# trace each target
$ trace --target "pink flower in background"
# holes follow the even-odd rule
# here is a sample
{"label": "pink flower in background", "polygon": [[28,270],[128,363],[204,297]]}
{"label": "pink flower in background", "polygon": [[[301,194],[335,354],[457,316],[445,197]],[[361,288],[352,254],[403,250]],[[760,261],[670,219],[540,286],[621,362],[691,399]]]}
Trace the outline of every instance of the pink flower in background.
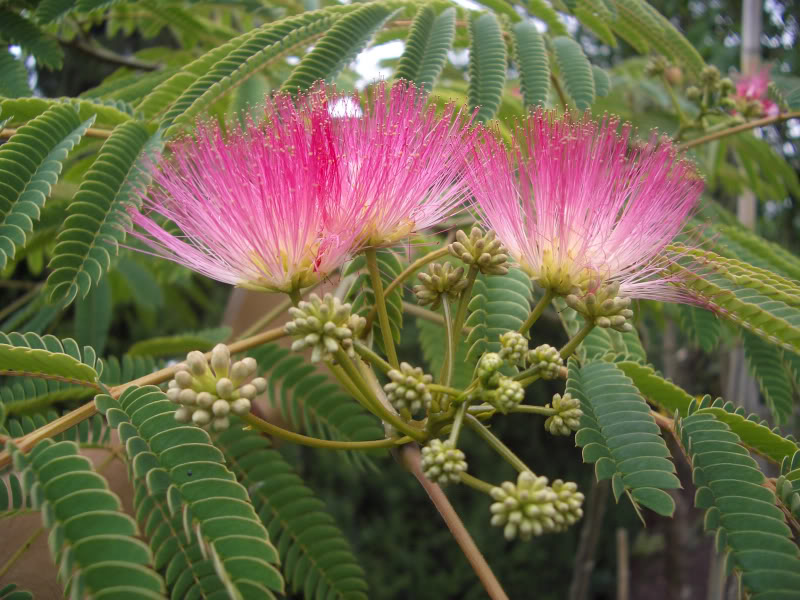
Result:
{"label": "pink flower in background", "polygon": [[690,164],[679,159],[670,143],[653,139],[648,143],[634,143],[629,125],[617,132],[619,122],[606,118],[601,125],[587,118],[575,119],[537,110],[516,128],[511,153],[489,132],[485,132],[466,175],[486,226],[491,228],[533,280],[559,294],[592,291],[602,285],[620,284],[619,294],[630,297],[682,301],[689,299],[666,278],[654,277],[664,269],[663,249],[681,230],[702,193],[703,184]]}
{"label": "pink flower in background", "polygon": [[472,133],[468,130],[472,120],[448,105],[438,115],[435,106],[426,106],[426,96],[411,84],[401,80],[390,87],[384,83],[377,84],[366,98],[331,94],[331,105],[343,107],[346,114],[335,119],[334,128],[342,195],[331,214],[331,230],[352,231],[355,227],[358,239],[365,246],[391,245],[414,232],[436,225],[460,207],[469,194],[461,176]]}
{"label": "pink flower in background", "polygon": [[[250,289],[288,292],[314,283],[340,266],[351,254],[355,239],[353,234],[344,230],[332,232],[327,229],[325,217],[340,197],[331,129],[332,119],[324,103],[314,100],[313,93],[296,107],[290,97],[281,95],[266,101],[264,125],[249,124],[226,138],[218,126],[202,126],[194,134],[172,145],[170,159],[162,161],[153,173],[154,185],[144,200],[145,215],[131,209],[133,221],[142,230],[133,234],[154,249],[157,254],[214,279]],[[173,234],[164,227],[163,220],[172,221],[182,233]]]}
{"label": "pink flower in background", "polygon": [[750,75],[742,76],[738,79],[736,86],[736,97],[741,100],[748,101],[760,101],[764,116],[775,116],[779,114],[779,108],[773,101],[768,98],[768,86],[770,82],[769,69],[767,66]]}

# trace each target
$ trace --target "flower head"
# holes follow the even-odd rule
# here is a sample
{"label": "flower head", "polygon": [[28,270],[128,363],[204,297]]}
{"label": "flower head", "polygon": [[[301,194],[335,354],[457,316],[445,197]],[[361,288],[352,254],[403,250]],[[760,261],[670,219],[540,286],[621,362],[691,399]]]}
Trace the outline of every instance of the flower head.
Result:
{"label": "flower head", "polygon": [[764,116],[776,116],[779,112],[779,107],[773,101],[769,99],[767,94],[770,81],[769,70],[767,66],[749,75],[744,75],[739,78],[736,85],[736,99],[739,100],[739,104],[745,105],[749,102],[753,102],[760,103],[762,112]]}
{"label": "flower head", "polygon": [[527,273],[543,287],[562,295],[584,293],[617,283],[622,296],[668,300],[684,300],[683,292],[672,286],[669,278],[655,278],[664,268],[663,249],[681,229],[700,197],[703,185],[691,165],[677,158],[675,149],[667,142],[653,139],[648,143],[633,144],[630,127],[624,125],[618,134],[616,120],[606,119],[600,124],[585,118],[562,117],[538,110],[517,127],[510,154],[490,132],[485,132],[481,144],[475,146],[475,157],[466,176],[485,221]]}
{"label": "flower head", "polygon": [[331,95],[331,103],[346,107],[344,116],[336,118],[334,125],[338,167],[341,181],[341,199],[333,208],[331,230],[355,231],[359,241],[366,246],[390,245],[406,237],[413,232],[433,226],[448,216],[466,199],[467,191],[461,175],[464,159],[469,147],[468,139],[470,120],[449,105],[439,114],[434,106],[426,106],[426,95],[406,81],[400,81],[389,87],[384,83],[377,84],[366,98]]}
{"label": "flower head", "polygon": [[[295,105],[289,96],[279,95],[265,102],[265,122],[259,126],[251,122],[226,137],[219,126],[201,126],[195,134],[172,145],[172,156],[153,169],[154,187],[144,199],[145,215],[131,209],[133,221],[142,231],[133,233],[162,256],[214,279],[247,288],[286,292],[311,285],[341,265],[353,250],[354,236],[343,230],[332,232],[326,226],[326,215],[331,212],[329,206],[339,200],[339,181],[335,166],[331,116],[326,107],[312,100],[313,93]],[[167,230],[159,217],[176,224],[183,235],[175,235]]]}

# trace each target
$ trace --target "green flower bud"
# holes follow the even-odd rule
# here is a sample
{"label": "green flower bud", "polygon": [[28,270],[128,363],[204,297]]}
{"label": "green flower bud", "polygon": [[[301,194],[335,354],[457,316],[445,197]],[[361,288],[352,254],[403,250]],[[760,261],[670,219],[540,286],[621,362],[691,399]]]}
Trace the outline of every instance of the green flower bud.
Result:
{"label": "green flower bud", "polygon": [[569,393],[565,393],[562,397],[559,393],[554,395],[552,401],[552,406],[548,403],[545,408],[551,408],[557,411],[555,415],[549,416],[543,427],[553,435],[569,436],[580,428],[580,419],[583,415],[580,405],[580,401],[576,398],[572,398]]}
{"label": "green flower bud", "polygon": [[428,410],[433,397],[426,386],[433,381],[432,375],[424,374],[422,369],[418,367],[413,367],[407,363],[402,362],[399,370],[392,369],[387,373],[391,381],[384,386],[387,398],[394,408],[401,414],[405,408],[412,416],[423,409]]}
{"label": "green flower bud", "polygon": [[695,86],[691,86],[686,89],[686,94],[687,98],[691,101],[699,101],[702,97],[702,90]]}
{"label": "green flower bud", "polygon": [[619,284],[614,283],[599,286],[591,285],[587,286],[590,291],[584,292],[578,288],[574,288],[571,293],[565,297],[565,303],[588,319],[593,321],[596,326],[604,328],[611,328],[624,333],[632,330],[633,326],[627,321],[633,317],[633,311],[629,309],[631,302],[630,298],[618,296]]}
{"label": "green flower bud", "polygon": [[465,264],[477,266],[482,274],[503,275],[508,272],[508,251],[497,238],[493,230],[485,233],[478,227],[474,227],[468,236],[462,230],[456,231],[456,240],[448,247],[450,254],[462,260]]}
{"label": "green flower bud", "polygon": [[334,353],[341,349],[351,356],[356,356],[353,347],[353,340],[364,328],[366,321],[363,317],[351,314],[351,305],[342,303],[339,299],[328,293],[322,300],[315,294],[311,294],[308,301],[302,301],[295,307],[290,308],[289,312],[293,319],[285,325],[285,331],[296,338],[291,348],[297,352],[308,347],[312,348],[311,361],[315,362],[321,359],[332,360]]}
{"label": "green flower bud", "polygon": [[719,69],[713,65],[709,65],[702,69],[700,75],[700,79],[704,85],[710,88],[714,88],[718,86],[721,76]]}
{"label": "green flower bud", "polygon": [[467,470],[464,452],[454,447],[450,441],[443,442],[435,438],[422,448],[422,468],[426,477],[432,481],[441,485],[460,482],[462,472]]}
{"label": "green flower bud", "polygon": [[564,376],[565,372],[564,362],[559,352],[555,347],[545,344],[528,351],[527,360],[530,365],[536,369],[542,379],[549,380]]}
{"label": "green flower bud", "polygon": [[483,354],[477,366],[477,375],[482,384],[488,388],[495,388],[499,383],[499,375],[498,371],[503,365],[503,360],[498,353],[491,352]]}
{"label": "green flower bud", "polygon": [[728,95],[734,92],[735,88],[733,81],[730,78],[726,77],[720,80],[719,85],[719,90],[722,95]]}
{"label": "green flower bud", "polygon": [[210,365],[216,377],[227,377],[230,367],[230,351],[226,345],[221,343],[212,348]]}
{"label": "green flower bud", "polygon": [[528,340],[521,333],[514,331],[508,331],[500,336],[501,349],[499,355],[512,366],[523,367],[525,363],[525,359],[528,348]]}
{"label": "green flower bud", "polygon": [[430,304],[433,311],[440,306],[442,295],[446,293],[452,298],[457,298],[468,284],[468,280],[464,278],[464,267],[455,267],[450,263],[432,263],[429,267],[429,273],[422,272],[417,275],[421,283],[413,288],[419,304],[423,306]]}
{"label": "green flower bud", "polygon": [[504,376],[500,376],[497,389],[493,390],[488,396],[489,402],[504,414],[521,403],[524,398],[524,389],[521,384],[509,377]]}

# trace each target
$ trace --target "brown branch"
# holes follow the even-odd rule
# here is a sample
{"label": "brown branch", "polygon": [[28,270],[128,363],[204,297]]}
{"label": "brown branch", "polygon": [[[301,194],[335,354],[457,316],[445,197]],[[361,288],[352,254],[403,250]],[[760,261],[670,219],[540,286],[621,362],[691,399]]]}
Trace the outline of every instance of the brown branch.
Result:
{"label": "brown branch", "polygon": [[709,134],[684,143],[676,147],[680,152],[696,146],[745,131],[794,118],[800,117],[800,111],[793,111],[784,113],[771,117],[767,117],[751,121],[729,128],[714,132]]}
{"label": "brown branch", "polygon": [[421,468],[421,454],[419,448],[414,444],[408,444],[399,451],[400,462],[408,471],[412,473],[424,489],[449,528],[451,533],[483,585],[488,595],[491,600],[508,600],[508,597],[458,515],[439,485],[435,484],[426,478]]}
{"label": "brown branch", "polygon": [[582,526],[573,571],[573,576],[569,591],[569,600],[585,600],[589,594],[592,573],[596,562],[595,555],[602,527],[603,517],[607,506],[610,484],[608,480],[598,481],[593,476],[591,490],[587,501],[586,510],[587,514]]}

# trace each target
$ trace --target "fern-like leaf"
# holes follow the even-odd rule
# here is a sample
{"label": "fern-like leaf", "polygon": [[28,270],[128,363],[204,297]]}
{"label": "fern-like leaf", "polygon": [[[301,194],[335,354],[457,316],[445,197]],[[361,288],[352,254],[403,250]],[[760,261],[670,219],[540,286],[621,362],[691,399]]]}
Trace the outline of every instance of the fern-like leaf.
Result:
{"label": "fern-like leaf", "polygon": [[37,5],[33,15],[36,21],[41,24],[46,24],[51,23],[63,17],[76,8],[76,0],[43,0]]}
{"label": "fern-like leaf", "polygon": [[255,432],[233,428],[219,436],[216,442],[241,484],[246,487],[258,514],[271,536],[276,541],[283,565],[283,571],[294,593],[302,589],[305,599],[328,598],[355,600],[368,598],[363,569],[357,563],[349,543],[326,510],[323,502],[317,498],[281,455],[271,448],[267,439]]}
{"label": "fern-like leaf", "polygon": [[56,105],[24,126],[7,142],[0,147],[0,269],[4,268],[9,260],[14,258],[17,248],[24,246],[50,194],[51,186],[57,182],[63,163],[70,152],[93,122],[94,118],[81,122],[75,109],[68,105]]}
{"label": "fern-like leaf", "polygon": [[[348,395],[344,393],[323,374],[319,372],[300,355],[274,344],[268,344],[250,353],[258,362],[259,370],[269,383],[268,392],[272,404],[280,409],[284,417],[296,426],[301,427],[319,437],[347,441],[365,441],[379,439],[383,436],[383,431],[374,418]],[[368,457],[369,453],[356,451],[342,454],[356,465],[363,468],[371,465]]]}
{"label": "fern-like leaf", "polygon": [[151,494],[165,494],[171,514],[181,514],[188,536],[194,535],[212,561],[215,571],[232,595],[273,598],[272,591],[283,593],[283,580],[275,566],[278,557],[248,498],[247,492],[226,467],[222,454],[212,443],[207,433],[200,428],[179,424],[174,417],[175,407],[161,390],[153,386],[140,387],[132,386],[117,400],[107,395],[99,395],[95,401],[99,410],[105,414],[111,426],[116,427],[130,457],[134,476],[144,479]]}
{"label": "fern-like leaf", "polygon": [[486,122],[494,117],[500,105],[505,84],[506,70],[506,48],[499,22],[493,14],[487,13],[471,20],[470,25],[471,39],[469,53],[469,80],[468,93],[470,109],[479,108],[475,119]]}
{"label": "fern-like leaf", "polygon": [[374,34],[394,12],[392,2],[383,2],[364,5],[339,19],[314,47],[312,51],[305,55],[282,86],[281,91],[295,93],[309,89],[316,80],[330,80],[367,45]]}
{"label": "fern-like leaf", "polygon": [[682,305],[678,305],[680,327],[693,343],[697,345],[707,353],[711,353],[718,344],[721,333],[721,326],[719,318],[710,311],[693,306],[680,304]]}
{"label": "fern-like leaf", "polygon": [[447,60],[447,52],[451,49],[455,34],[456,11],[454,7],[447,8],[437,16],[432,6],[426,4],[418,10],[410,29],[403,54],[400,59],[395,77],[413,82],[418,88],[429,91],[433,88]]}
{"label": "fern-like leaf", "polygon": [[34,507],[41,510],[44,525],[50,529],[50,548],[55,563],[59,568],[59,578],[65,585],[65,592],[76,597],[92,596],[102,593],[112,596],[149,597],[164,593],[165,587],[162,579],[151,567],[152,557],[147,546],[135,537],[138,533],[135,522],[121,510],[119,499],[109,491],[106,481],[92,469],[90,461],[79,454],[77,445],[67,441],[55,443],[50,440],[43,440],[26,456],[12,447],[15,468],[20,471]]}
{"label": "fern-like leaf", "polygon": [[792,413],[793,403],[793,394],[791,380],[783,363],[781,352],[776,346],[767,343],[757,336],[746,331],[742,331],[743,346],[745,355],[752,374],[757,381],[772,415],[777,423],[786,423]]}
{"label": "fern-like leaf", "polygon": [[568,35],[568,31],[561,20],[558,14],[546,0],[529,0],[527,4],[529,12],[546,23],[548,28],[548,33],[551,37]]}
{"label": "fern-like leaf", "polygon": [[593,73],[596,96],[601,97],[607,96],[610,91],[611,85],[611,81],[607,72],[602,68],[592,64],[592,69]]}
{"label": "fern-like leaf", "polygon": [[577,361],[571,359],[566,391],[579,400],[584,414],[581,419],[581,428],[576,434],[576,445],[583,447],[583,461],[595,464],[597,480],[610,479],[616,501],[625,492],[637,510],[640,504],[662,515],[671,516],[674,510],[674,501],[665,490],[679,488],[681,484],[674,474],[674,465],[669,459],[670,454],[647,404],[627,376],[614,364],[597,361],[579,369]]}
{"label": "fern-like leaf", "polygon": [[7,334],[0,332],[0,375],[24,375],[57,380],[91,386],[95,386],[102,368],[102,361],[96,361],[96,355],[92,347],[85,347],[82,354],[77,343],[70,338],[61,340],[51,335],[41,337],[32,333],[23,334],[15,333]]}
{"label": "fern-like leaf", "polygon": [[52,107],[64,104],[72,104],[78,111],[78,118],[83,122],[95,117],[95,126],[111,128],[128,121],[132,118],[132,108],[124,103],[100,101],[87,99],[63,98],[62,99],[38,98],[18,98],[0,99],[0,109],[4,115],[10,115],[8,126],[18,126],[33,119],[47,111]]}
{"label": "fern-like leaf", "polygon": [[12,98],[24,97],[33,95],[28,83],[28,73],[23,61],[14,56],[6,48],[0,48],[0,96]]}
{"label": "fern-like leaf", "polygon": [[720,235],[719,244],[730,248],[736,257],[743,261],[753,264],[749,256],[737,256],[736,247],[739,246],[764,263],[766,267],[775,272],[790,278],[796,281],[800,281],[800,259],[777,244],[768,241],[755,234],[740,227],[726,226],[721,226],[717,229]]}
{"label": "fern-like leaf", "polygon": [[574,102],[579,110],[584,110],[590,107],[595,99],[595,92],[594,75],[591,64],[576,41],[568,37],[562,36],[552,40],[556,60],[558,64],[561,77],[564,82],[567,92]]}
{"label": "fern-like leaf", "polygon": [[7,477],[0,479],[0,519],[11,517],[31,507],[30,497],[25,492],[22,485],[20,475],[11,472]]}
{"label": "fern-like leaf", "polygon": [[0,40],[12,44],[18,44],[24,53],[34,56],[39,64],[50,69],[60,69],[63,61],[63,53],[57,41],[39,28],[33,23],[19,14],[3,7],[0,11]]}
{"label": "fern-like leaf", "polygon": [[192,350],[209,351],[217,344],[225,341],[230,336],[231,330],[228,326],[201,331],[171,336],[161,336],[137,342],[129,348],[128,354],[132,356],[175,357],[182,357]]}
{"label": "fern-like leaf", "polygon": [[518,23],[513,26],[512,31],[514,43],[514,58],[517,63],[520,73],[521,90],[525,104],[529,106],[545,105],[548,97],[550,86],[550,72],[548,56],[543,37],[538,31],[535,25],[528,23]]}
{"label": "fern-like leaf", "polygon": [[16,584],[11,583],[0,588],[0,600],[33,600],[34,596],[31,592],[21,589],[20,590]]}
{"label": "fern-like leaf", "polygon": [[689,407],[694,398],[689,393],[657,373],[651,366],[629,361],[622,361],[614,364],[631,379],[636,387],[648,400],[672,414],[676,412],[684,417],[688,414]]}
{"label": "fern-like leaf", "polygon": [[90,171],[86,175],[69,207],[69,214],[59,235],[50,266],[52,271],[47,281],[47,288],[51,301],[59,300],[69,303],[79,294],[85,296],[92,285],[96,283],[111,266],[112,256],[116,255],[119,242],[124,240],[126,229],[130,227],[130,218],[126,210],[130,204],[139,205],[137,190],[148,178],[144,162],[162,146],[159,134],[151,136],[143,125],[133,120],[117,127],[104,144]]}
{"label": "fern-like leaf", "polygon": [[715,414],[697,412],[677,421],[675,431],[692,463],[694,484],[698,487],[695,498],[695,506],[706,511],[704,525],[706,530],[716,533],[716,550],[726,557],[729,567],[738,570],[744,589],[755,598],[788,598],[800,588],[800,560],[797,545],[791,540],[791,531],[786,524],[782,511],[777,507],[775,494],[768,488],[763,486],[765,479],[757,464],[740,444],[741,440],[725,423],[716,419]]}

